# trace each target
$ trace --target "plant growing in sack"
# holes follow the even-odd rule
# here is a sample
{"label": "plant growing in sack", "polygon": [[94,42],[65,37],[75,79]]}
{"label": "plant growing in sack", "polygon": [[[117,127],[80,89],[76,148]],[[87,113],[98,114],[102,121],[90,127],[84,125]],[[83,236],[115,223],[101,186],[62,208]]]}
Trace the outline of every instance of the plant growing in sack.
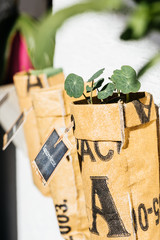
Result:
{"label": "plant growing in sack", "polygon": [[[160,236],[159,229],[159,166],[157,136],[157,127],[156,123],[157,117],[156,111],[153,99],[151,94],[144,92],[138,92],[141,85],[137,78],[136,70],[129,66],[122,66],[120,70],[115,70],[110,78],[110,82],[104,85],[104,78],[100,77],[104,70],[102,69],[95,73],[87,82],[92,85],[85,88],[91,94],[88,98],[84,93],[84,82],[83,78],[73,73],[68,75],[65,81],[65,89],[68,95],[76,98],[83,95],[85,100],[76,101],[71,104],[71,112],[74,123],[74,134],[77,140],[77,149],[85,194],[86,200],[86,206],[89,222],[90,238],[101,240],[113,238],[116,239],[128,239],[149,240],[154,239],[158,240]],[[93,96],[93,90],[97,89],[97,96]]]}

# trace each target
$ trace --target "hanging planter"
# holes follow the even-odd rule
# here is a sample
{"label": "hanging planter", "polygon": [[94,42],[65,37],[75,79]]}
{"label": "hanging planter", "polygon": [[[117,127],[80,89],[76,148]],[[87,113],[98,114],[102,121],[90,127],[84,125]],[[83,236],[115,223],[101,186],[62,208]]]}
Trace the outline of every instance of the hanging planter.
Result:
{"label": "hanging planter", "polygon": [[[63,161],[62,165],[58,168],[49,184],[51,194],[56,210],[57,218],[61,234],[66,239],[71,239],[78,240],[89,239],[88,222],[86,213],[84,195],[82,181],[80,172],[78,162],[75,145],[75,140],[72,132],[69,132],[67,137],[74,147],[72,149],[70,153]],[[65,128],[69,125],[70,119],[70,115],[69,104],[71,100],[69,98],[66,94],[64,90],[64,82],[63,84],[49,88],[39,90],[36,92],[32,93],[32,100],[35,112],[41,145],[43,145],[45,141],[50,134],[54,128],[61,134],[63,133]]]}
{"label": "hanging planter", "polygon": [[[92,88],[87,87],[91,97],[71,104],[71,112],[74,123],[74,134],[77,140],[77,150],[79,158],[85,194],[87,211],[89,222],[90,238],[101,240],[113,238],[116,239],[128,239],[149,240],[153,239],[158,240],[160,236],[159,229],[159,167],[157,137],[157,127],[156,123],[157,117],[152,95],[148,93],[137,93],[140,87],[134,69],[128,66],[123,66],[120,70],[116,70],[110,78],[111,82],[100,89],[102,80],[94,80],[102,74],[104,69],[102,69],[92,76],[87,82],[92,82]],[[83,94],[83,79],[76,75],[72,74],[66,78],[65,84],[65,88],[68,94],[76,97],[75,91],[78,82],[79,88]],[[98,97],[92,97],[92,89],[98,89]],[[72,81],[76,84],[70,85]]]}
{"label": "hanging planter", "polygon": [[[62,70],[63,69],[58,69],[48,68],[50,69],[45,69],[38,72],[34,70],[30,70],[29,72],[20,72],[14,75],[14,77],[13,77],[17,95],[18,97],[21,112],[22,111],[31,109],[24,124],[24,133],[26,141],[28,151],[28,155],[30,160],[31,166],[33,161],[39,150],[41,145],[38,131],[36,119],[34,111],[32,108],[32,103],[31,94],[39,89],[46,87],[53,84],[59,84],[64,82],[64,76]],[[34,182],[40,191],[45,195],[49,195],[49,192],[47,188],[44,188],[41,182],[37,176],[33,168],[32,169],[32,173]],[[57,80],[58,78],[59,82]]]}

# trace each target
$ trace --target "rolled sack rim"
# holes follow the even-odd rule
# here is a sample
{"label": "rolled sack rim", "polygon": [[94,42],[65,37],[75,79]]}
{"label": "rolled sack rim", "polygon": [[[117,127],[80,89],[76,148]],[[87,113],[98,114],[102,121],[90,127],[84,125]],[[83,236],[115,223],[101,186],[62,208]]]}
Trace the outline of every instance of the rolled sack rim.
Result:
{"label": "rolled sack rim", "polygon": [[[79,101],[75,101],[70,104],[71,113],[74,124],[74,134],[77,139],[86,139],[92,141],[122,141],[121,128],[121,116],[120,112],[119,103],[99,104],[88,104],[83,100]],[[128,103],[123,103],[124,128],[131,128],[146,124],[157,119],[157,115],[155,106],[152,95],[146,92],[139,92],[137,93],[132,93],[133,100]],[[139,96],[138,100],[134,99],[137,95]]]}

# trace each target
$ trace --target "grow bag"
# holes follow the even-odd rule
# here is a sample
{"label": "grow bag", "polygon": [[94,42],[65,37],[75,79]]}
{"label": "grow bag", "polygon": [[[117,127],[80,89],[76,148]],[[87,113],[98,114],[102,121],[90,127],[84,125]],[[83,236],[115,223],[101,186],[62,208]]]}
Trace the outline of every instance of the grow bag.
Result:
{"label": "grow bag", "polygon": [[[53,178],[49,184],[51,195],[55,206],[57,217],[58,222],[61,234],[67,240],[76,240],[89,239],[88,223],[85,205],[85,202],[83,189],[81,176],[78,164],[78,161],[76,149],[75,140],[73,136],[73,132],[70,131],[68,134],[68,138],[74,147],[72,149],[69,156],[64,160],[55,172]],[[58,132],[63,133],[65,128],[69,126],[70,120],[69,103],[70,99],[65,93],[63,89],[63,85],[58,85],[51,88],[39,90],[39,91],[32,93],[33,104],[35,111],[40,139],[41,146],[43,144],[54,127]]]}
{"label": "grow bag", "polygon": [[132,101],[126,104],[122,104],[121,102],[109,104],[86,104],[85,101],[79,101],[71,104],[71,114],[73,114],[74,124],[74,134],[77,140],[77,149],[82,173],[82,177],[85,194],[87,213],[89,221],[90,239],[95,240],[115,239],[116,240],[122,239],[135,240],[160,240],[159,223],[159,168],[156,119],[157,117],[155,107],[152,96],[148,93],[140,93],[138,94],[130,94]]}
{"label": "grow bag", "polygon": [[[64,81],[64,76],[61,69],[59,69],[59,72],[55,72],[58,74],[52,76],[48,76],[48,78],[47,79],[45,74],[35,75],[29,74],[25,72],[20,72],[14,75],[14,77],[13,77],[17,95],[18,97],[21,112],[22,111],[27,110],[31,108],[32,106],[31,93],[36,91],[41,88],[48,87],[48,85],[50,85],[55,84],[53,85],[59,84]],[[30,160],[31,166],[40,148],[40,140],[38,131],[37,126],[34,110],[32,109],[28,115],[24,125],[24,133],[28,151],[28,155]],[[45,195],[50,195],[48,188],[44,188],[40,180],[37,176],[35,171],[32,166],[32,173],[33,179],[35,184],[41,192]]]}

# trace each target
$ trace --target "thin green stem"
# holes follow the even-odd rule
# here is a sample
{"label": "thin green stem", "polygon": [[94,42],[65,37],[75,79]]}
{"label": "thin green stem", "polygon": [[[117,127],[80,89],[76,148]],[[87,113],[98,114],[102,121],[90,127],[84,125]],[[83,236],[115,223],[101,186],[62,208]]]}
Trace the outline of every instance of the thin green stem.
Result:
{"label": "thin green stem", "polygon": [[126,103],[130,102],[129,101],[129,94],[130,93],[126,94]]}
{"label": "thin green stem", "polygon": [[90,99],[90,103],[93,104],[92,98],[93,92],[93,90],[94,80],[92,81],[91,92]]}
{"label": "thin green stem", "polygon": [[83,94],[83,95],[87,101],[88,104],[90,104],[90,102],[84,93]]}
{"label": "thin green stem", "polygon": [[120,90],[117,90],[118,96],[119,98],[120,96]]}

